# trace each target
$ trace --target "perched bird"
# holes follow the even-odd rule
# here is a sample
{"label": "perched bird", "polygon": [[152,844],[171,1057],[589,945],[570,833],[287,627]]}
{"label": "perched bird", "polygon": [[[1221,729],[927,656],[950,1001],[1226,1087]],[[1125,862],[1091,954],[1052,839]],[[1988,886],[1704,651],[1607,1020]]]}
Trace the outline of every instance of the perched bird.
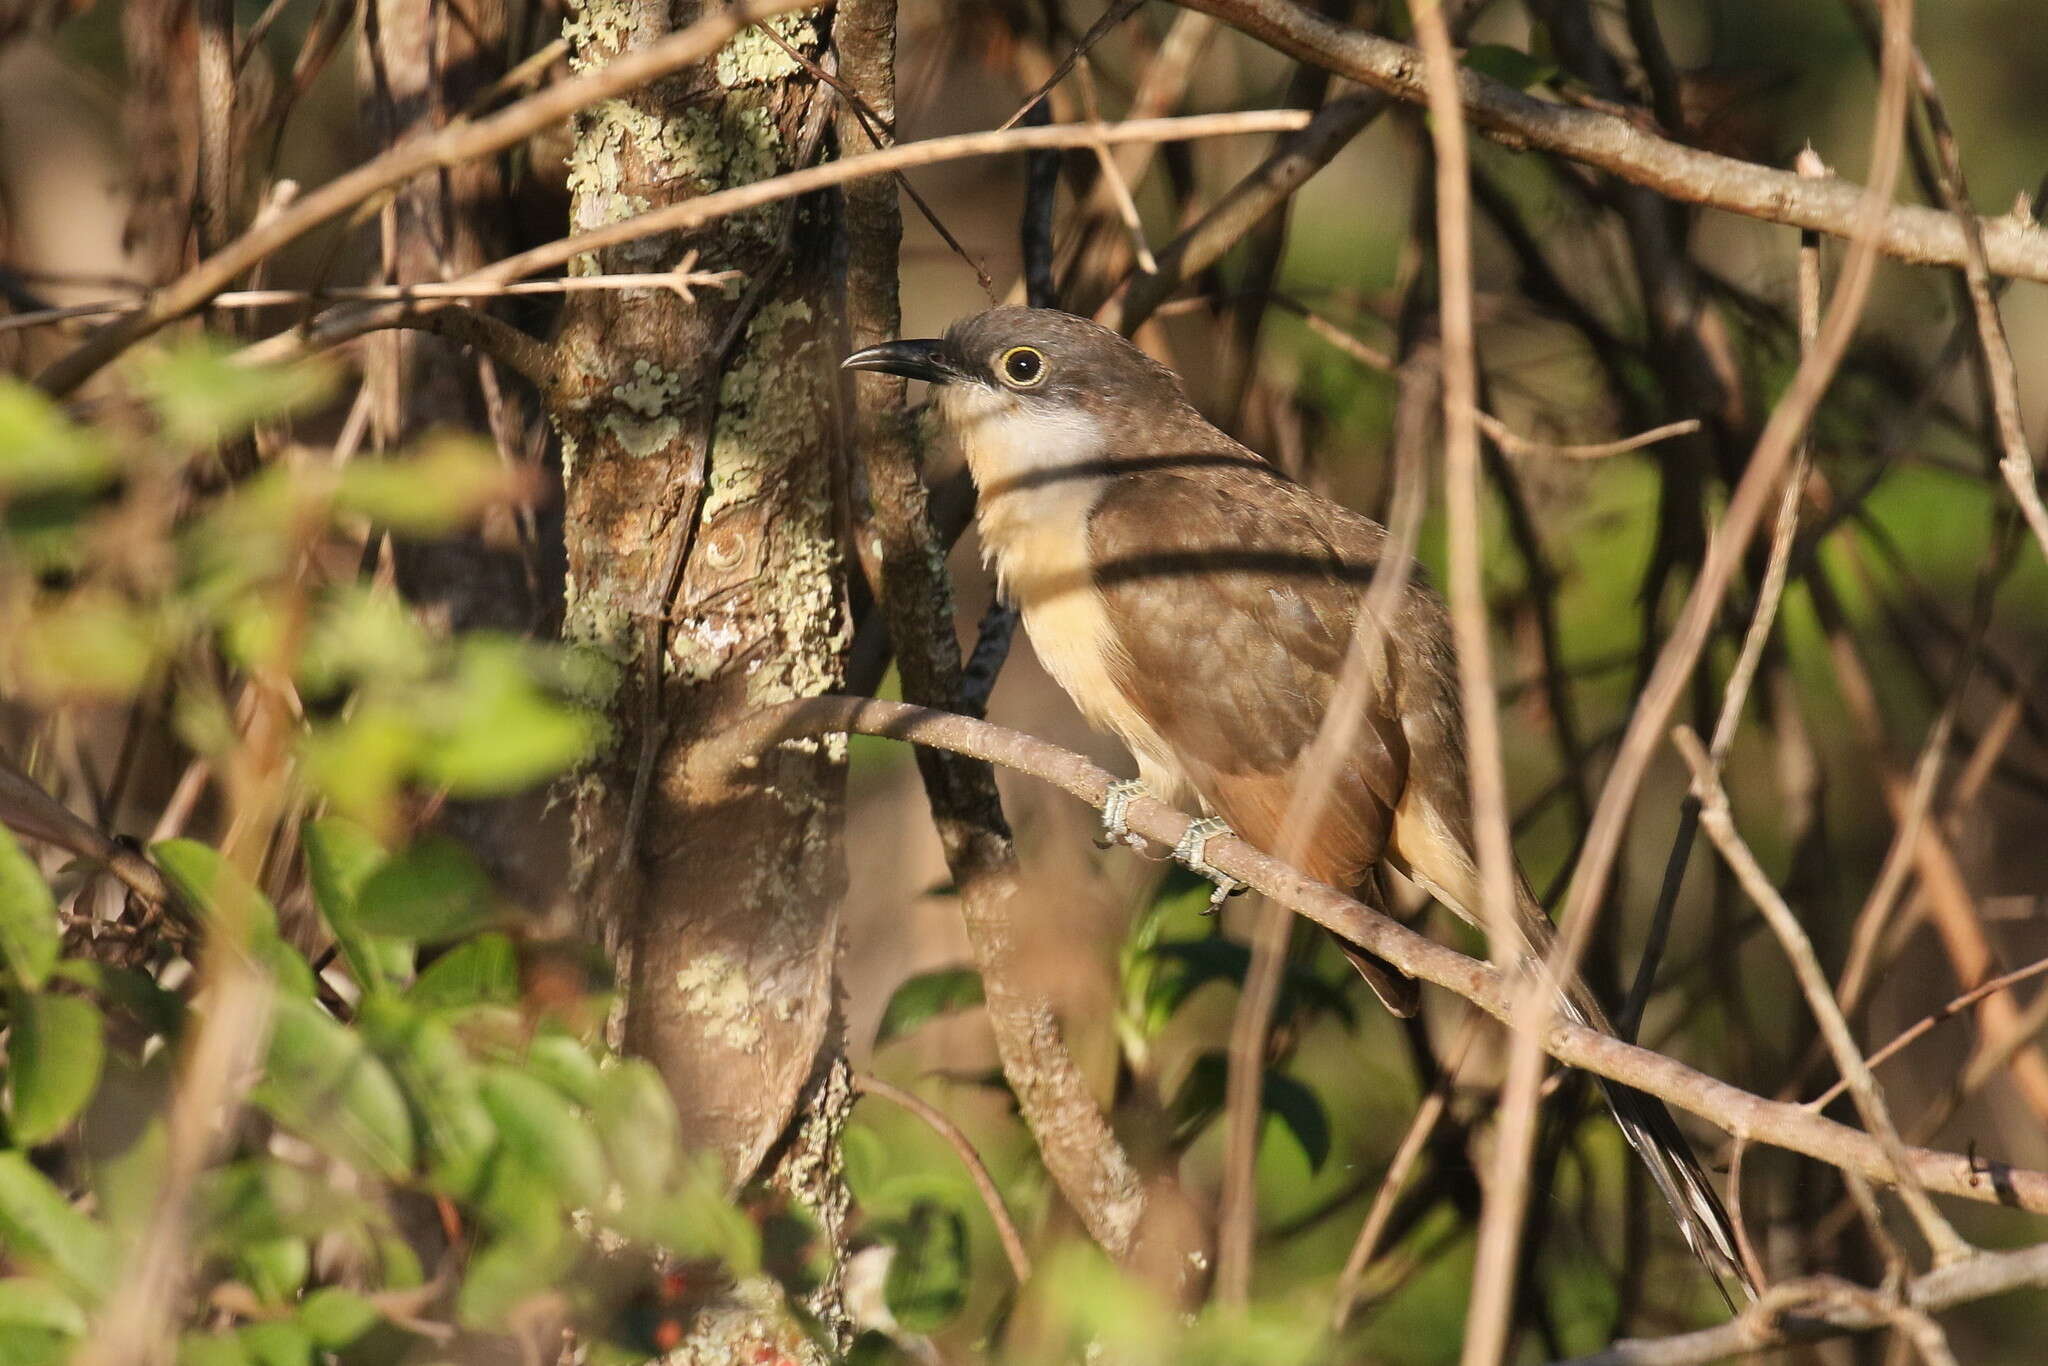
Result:
{"label": "perched bird", "polygon": [[[1136,756],[1142,785],[1164,801],[1191,793],[1210,817],[1176,853],[1198,872],[1221,877],[1201,859],[1204,839],[1225,828],[1330,885],[1370,892],[1373,869],[1384,860],[1465,920],[1482,925],[1456,667],[1447,610],[1417,570],[1377,615],[1355,739],[1341,757],[1311,831],[1283,830],[1307,751],[1322,727],[1389,538],[1382,525],[1302,487],[1200,415],[1174,373],[1107,328],[1059,311],[1003,307],[961,320],[941,339],[897,340],[854,353],[843,366],[929,381],[940,429],[958,446],[977,487],[979,536],[1005,595],[1017,605],[1037,656],[1090,722],[1120,738]],[[1667,1110],[1654,1098],[1608,1083],[1608,1102],[1697,1255],[1719,1278],[1743,1279],[1726,1212]],[[1517,872],[1517,956],[1540,957],[1553,941],[1554,926]],[[1413,1010],[1414,983],[1356,946],[1338,941],[1390,1008]],[[1588,987],[1576,979],[1563,990],[1562,1010],[1597,1029],[1611,1029]],[[1104,811],[1107,834],[1121,835],[1120,809],[1136,785],[1121,785]]]}

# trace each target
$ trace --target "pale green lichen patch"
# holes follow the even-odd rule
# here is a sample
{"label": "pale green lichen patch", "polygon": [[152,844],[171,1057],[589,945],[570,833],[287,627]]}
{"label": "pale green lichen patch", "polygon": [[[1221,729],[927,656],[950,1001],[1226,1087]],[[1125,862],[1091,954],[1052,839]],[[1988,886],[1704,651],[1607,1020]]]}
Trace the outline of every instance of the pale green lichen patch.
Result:
{"label": "pale green lichen patch", "polygon": [[661,415],[682,395],[683,377],[664,369],[643,358],[633,360],[631,378],[616,386],[614,393],[617,401],[641,416],[651,418]]}
{"label": "pale green lichen patch", "polygon": [[639,460],[651,459],[672,449],[683,433],[682,425],[675,417],[664,415],[645,420],[620,413],[614,413],[606,416],[602,424],[624,454]]}
{"label": "pale green lichen patch", "polygon": [[815,43],[817,35],[814,20],[803,14],[782,14],[739,32],[717,55],[716,72],[720,83],[729,88],[764,84],[792,76],[802,69],[785,48],[772,40],[762,29],[772,29],[786,47],[800,52]]}
{"label": "pale green lichen patch", "polygon": [[684,1009],[704,1020],[708,1034],[726,1046],[743,1050],[759,1046],[764,1033],[752,1010],[752,988],[744,965],[728,955],[712,951],[677,971],[674,984]]}
{"label": "pale green lichen patch", "polygon": [[602,66],[614,55],[627,47],[633,28],[631,8],[620,0],[571,0],[562,32],[570,47],[569,59],[572,70],[581,73]]}
{"label": "pale green lichen patch", "polygon": [[[748,344],[722,378],[711,485],[704,511],[706,520],[759,494],[762,476],[795,452],[816,449],[820,441],[822,416],[811,402],[791,401],[789,395],[808,390],[801,377],[818,342],[806,336],[813,311],[805,299],[780,299],[764,305],[748,328]],[[793,346],[779,344],[783,332],[806,338]]]}

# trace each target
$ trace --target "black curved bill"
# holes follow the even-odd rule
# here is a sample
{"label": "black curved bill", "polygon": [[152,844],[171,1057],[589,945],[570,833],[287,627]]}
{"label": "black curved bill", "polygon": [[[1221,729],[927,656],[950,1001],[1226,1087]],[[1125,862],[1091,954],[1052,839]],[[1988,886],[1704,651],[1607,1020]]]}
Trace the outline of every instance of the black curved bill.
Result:
{"label": "black curved bill", "polygon": [[888,342],[858,351],[842,361],[842,369],[874,371],[935,383],[944,383],[959,377],[942,358],[939,339],[907,339]]}

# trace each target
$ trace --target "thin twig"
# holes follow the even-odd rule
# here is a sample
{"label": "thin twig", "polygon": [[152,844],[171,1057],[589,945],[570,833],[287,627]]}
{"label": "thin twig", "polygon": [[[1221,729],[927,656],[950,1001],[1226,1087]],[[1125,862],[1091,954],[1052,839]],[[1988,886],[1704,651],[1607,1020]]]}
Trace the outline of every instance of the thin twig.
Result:
{"label": "thin twig", "polygon": [[853,1078],[856,1089],[891,1101],[923,1122],[951,1147],[967,1170],[993,1223],[1014,1276],[1020,1285],[1030,1281],[1033,1267],[1021,1237],[991,1174],[964,1132],[948,1116],[913,1093],[873,1075],[858,1074]]}
{"label": "thin twig", "polygon": [[[1090,806],[1100,807],[1115,776],[1078,755],[1043,740],[979,720],[900,703],[826,694],[763,709],[692,751],[689,780],[755,762],[758,754],[784,741],[837,733],[874,735],[963,754],[1038,777]],[[1542,1046],[1559,1061],[1658,1097],[1745,1139],[1795,1151],[1885,1184],[1897,1184],[1897,1169],[1874,1137],[1793,1104],[1776,1102],[1713,1079],[1675,1060],[1566,1020],[1552,1020]],[[1205,849],[1205,858],[1225,873],[1415,977],[1439,985],[1504,1021],[1512,1014],[1513,996],[1507,982],[1488,965],[1434,942],[1235,837],[1218,836]],[[1965,1155],[1910,1147],[1905,1154],[1910,1171],[1929,1191],[2048,1214],[2048,1175]],[[1195,818],[1142,795],[1131,802],[1126,821],[1133,833],[1173,848]]]}
{"label": "thin twig", "polygon": [[1573,460],[1597,460],[1644,449],[1666,439],[1698,432],[1702,424],[1696,419],[1684,419],[1659,426],[1629,437],[1601,443],[1560,445],[1537,441],[1518,435],[1497,418],[1480,411],[1475,416],[1478,425],[1503,451],[1527,458],[1559,458]]}
{"label": "thin twig", "polygon": [[[1701,801],[1701,824],[1777,935],[1864,1122],[1892,1159],[1894,1170],[1910,1173],[1903,1143],[1876,1081],[1856,1043],[1803,928],[1735,829],[1725,789],[1706,751],[1689,727],[1680,725],[1672,738],[1694,772],[1694,793]],[[1921,1184],[1909,1174],[1899,1187],[1900,1193],[1940,1266],[1970,1257],[1974,1252],[1933,1204]]]}
{"label": "thin twig", "polygon": [[[1466,68],[1459,72],[1460,93],[1470,125],[1513,148],[1553,153],[1679,200],[1863,243],[1885,256],[1916,264],[1961,265],[1966,255],[1961,233],[1953,215],[1941,209],[1892,205],[1888,189],[1874,215],[1864,205],[1870,189],[1837,179],[1808,183],[1795,175],[1663,139],[1625,118],[1548,101]],[[1428,103],[1422,54],[1410,47],[1327,18],[1295,0],[1178,0],[1182,5],[1214,15],[1274,48],[1414,105]],[[2048,281],[2048,232],[2029,218],[2011,215],[1980,221],[1991,271],[1996,275]]]}
{"label": "thin twig", "polygon": [[1921,1316],[2018,1290],[2048,1285],[2048,1242],[2013,1251],[1981,1253],[1969,1261],[1935,1269],[1906,1283],[1894,1298],[1828,1277],[1781,1283],[1734,1320],[1712,1328],[1660,1339],[1622,1341],[1594,1355],[1572,1359],[1557,1366],[1696,1366],[1792,1344],[1896,1326],[1898,1304]]}
{"label": "thin twig", "polygon": [[1478,1230],[1473,1286],[1461,1356],[1464,1366],[1491,1366],[1505,1359],[1545,1057],[1539,1039],[1554,1010],[1555,985],[1547,965],[1532,973],[1519,971],[1528,954],[1516,917],[1516,865],[1511,839],[1483,571],[1477,376],[1474,333],[1468,152],[1452,40],[1438,0],[1416,4],[1412,16],[1425,58],[1435,169],[1437,258],[1444,355],[1445,495],[1449,550],[1449,603],[1458,664],[1480,905],[1468,908],[1486,931],[1493,963],[1518,979],[1513,1033]]}
{"label": "thin twig", "polygon": [[[2048,971],[2048,957],[1991,979],[1956,997],[1901,1032],[1869,1056],[1868,1065],[1874,1069],[1947,1020],[1952,1018],[1984,998]],[[1807,1105],[1818,1111],[1823,1109],[1841,1095],[1848,1085],[1847,1080],[1839,1079]],[[2031,1031],[2013,1031],[2014,1040],[2019,1041],[2029,1037]]]}
{"label": "thin twig", "polygon": [[1408,1175],[1420,1157],[1445,1112],[1460,1069],[1477,1034],[1477,1017],[1468,1014],[1460,1025],[1441,1075],[1423,1100],[1388,1165],[1368,1213],[1339,1276],[1333,1296],[1330,1325],[1332,1333],[1341,1333],[1349,1323],[1362,1290],[1364,1274],[1377,1253]]}
{"label": "thin twig", "polygon": [[[721,287],[741,277],[740,271],[694,271],[685,265],[672,272],[628,273],[501,283],[471,284],[428,282],[401,285],[333,286],[313,290],[269,289],[222,292],[206,302],[206,309],[249,309],[342,302],[464,299],[519,295],[550,295],[589,291],[638,289],[667,290],[692,303],[695,289]],[[85,318],[130,313],[146,308],[146,300],[107,300],[0,317],[0,332]]]}
{"label": "thin twig", "polygon": [[745,0],[716,8],[685,30],[621,55],[599,69],[553,84],[480,121],[457,121],[429,135],[409,139],[312,191],[270,222],[252,228],[152,296],[147,308],[104,325],[36,377],[37,385],[54,396],[66,395],[130,346],[198,308],[262,260],[316,227],[425,172],[494,154],[556,124],[584,108],[632,90],[702,59],[759,18],[810,6],[816,0]]}

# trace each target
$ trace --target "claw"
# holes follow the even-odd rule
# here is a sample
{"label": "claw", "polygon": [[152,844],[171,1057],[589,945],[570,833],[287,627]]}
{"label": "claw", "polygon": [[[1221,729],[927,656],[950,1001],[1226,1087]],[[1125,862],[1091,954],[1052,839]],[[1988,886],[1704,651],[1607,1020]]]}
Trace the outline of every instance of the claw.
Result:
{"label": "claw", "polygon": [[1190,823],[1173,852],[1174,857],[1191,871],[1213,882],[1215,886],[1205,914],[1214,914],[1228,897],[1247,890],[1246,885],[1209,864],[1204,857],[1207,843],[1215,837],[1235,834],[1226,822],[1220,818],[1210,817]]}
{"label": "claw", "polygon": [[1102,825],[1094,841],[1099,848],[1108,849],[1120,844],[1127,844],[1134,848],[1143,848],[1143,840],[1129,832],[1126,821],[1129,805],[1135,797],[1150,795],[1150,791],[1141,780],[1132,779],[1114,782],[1107,788],[1102,808]]}

